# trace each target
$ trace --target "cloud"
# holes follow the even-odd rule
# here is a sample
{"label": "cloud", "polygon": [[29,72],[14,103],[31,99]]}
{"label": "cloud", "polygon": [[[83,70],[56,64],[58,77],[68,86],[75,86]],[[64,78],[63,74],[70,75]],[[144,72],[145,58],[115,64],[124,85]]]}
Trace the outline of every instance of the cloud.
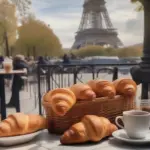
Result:
{"label": "cloud", "polygon": [[[59,38],[64,47],[71,47],[74,41],[75,34],[78,29],[80,22],[80,21],[82,14],[82,10],[83,0],[33,0],[33,9],[37,17],[38,18],[44,21],[46,24],[50,24],[51,27]],[[128,1],[126,0],[106,0],[106,5],[112,22],[114,26],[114,27],[118,29],[119,36],[122,41],[123,41],[124,45],[129,45],[139,43],[141,43],[143,39],[143,13],[139,13],[134,10],[135,6]]]}

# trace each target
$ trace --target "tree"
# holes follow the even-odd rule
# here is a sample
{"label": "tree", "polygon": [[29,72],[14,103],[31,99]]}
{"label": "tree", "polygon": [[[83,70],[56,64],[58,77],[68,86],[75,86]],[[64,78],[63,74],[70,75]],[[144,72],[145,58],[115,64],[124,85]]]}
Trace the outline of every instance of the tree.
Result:
{"label": "tree", "polygon": [[15,5],[11,4],[6,0],[0,3],[0,44],[2,47],[5,42],[6,55],[9,56],[9,45],[12,46],[15,42],[16,38],[17,22],[16,14],[14,13],[16,13],[16,9]]}
{"label": "tree", "polygon": [[[78,50],[73,50],[70,52],[79,57],[97,56],[111,56],[126,57],[140,57],[142,54],[142,48],[141,44],[140,46],[132,46],[123,48],[115,49],[111,47],[106,48],[101,46],[95,46],[91,45],[93,46],[87,46],[82,48]],[[69,51],[68,54],[70,53]]]}
{"label": "tree", "polygon": [[118,51],[117,55],[120,57],[140,57],[142,54],[142,49],[139,49],[135,47],[128,47],[124,48],[118,49],[117,53]]}
{"label": "tree", "polygon": [[109,48],[105,48],[101,46],[96,45],[92,46],[94,45],[89,46],[91,45],[85,47],[78,49],[80,50],[75,50],[74,52],[72,51],[76,56],[81,57],[96,56],[116,56],[117,54],[116,55],[116,50],[110,47]]}
{"label": "tree", "polygon": [[39,20],[37,20],[32,16],[27,17],[29,18],[24,18],[22,22],[22,27],[21,25],[18,29],[18,33],[19,37],[16,43],[16,49],[15,53],[21,53],[25,55],[34,55],[32,56],[39,55],[45,56],[43,55],[56,56],[63,54],[62,53],[61,46],[60,42],[58,38],[48,26],[44,23]]}
{"label": "tree", "polygon": [[28,11],[31,4],[31,0],[11,0],[12,3],[15,4],[21,16],[25,16],[27,12]]}
{"label": "tree", "polygon": [[75,54],[80,57],[97,56],[104,55],[103,52],[104,54],[103,50],[103,47],[99,46],[89,46],[91,45],[85,47],[78,49],[80,50],[77,50]]}

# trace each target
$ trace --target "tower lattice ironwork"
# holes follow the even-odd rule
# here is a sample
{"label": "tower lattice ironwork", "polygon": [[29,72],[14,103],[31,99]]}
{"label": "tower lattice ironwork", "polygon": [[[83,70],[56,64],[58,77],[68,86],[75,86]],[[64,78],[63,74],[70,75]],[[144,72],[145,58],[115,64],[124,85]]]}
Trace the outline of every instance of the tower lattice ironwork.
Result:
{"label": "tower lattice ironwork", "polygon": [[83,9],[82,18],[80,23],[79,28],[75,37],[75,41],[72,47],[72,49],[78,49],[87,45],[100,45],[104,46],[105,45],[109,45],[112,47],[119,47],[123,45],[123,44],[119,38],[118,39],[118,34],[111,21],[105,4],[106,4],[105,0],[85,0],[83,5]]}

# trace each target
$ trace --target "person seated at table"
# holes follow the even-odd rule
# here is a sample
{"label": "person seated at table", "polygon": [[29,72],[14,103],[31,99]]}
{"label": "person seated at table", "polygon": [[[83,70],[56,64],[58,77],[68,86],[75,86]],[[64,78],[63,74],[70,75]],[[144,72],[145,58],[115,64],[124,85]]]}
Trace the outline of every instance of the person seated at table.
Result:
{"label": "person seated at table", "polygon": [[[10,101],[7,105],[7,107],[14,107],[20,102],[16,102],[19,101],[19,92],[22,88],[24,84],[24,81],[22,77],[23,75],[18,74],[14,74],[12,85],[12,95]],[[16,70],[28,69],[28,65],[24,58],[24,56],[20,55],[16,55],[13,60],[13,69]]]}

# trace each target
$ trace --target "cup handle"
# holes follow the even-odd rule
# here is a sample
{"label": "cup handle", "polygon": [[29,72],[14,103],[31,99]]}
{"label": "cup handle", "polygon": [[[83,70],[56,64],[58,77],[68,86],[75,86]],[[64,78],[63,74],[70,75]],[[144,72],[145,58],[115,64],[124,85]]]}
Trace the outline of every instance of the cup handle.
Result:
{"label": "cup handle", "polygon": [[123,116],[118,116],[117,118],[116,116],[115,122],[117,125],[119,127],[123,129],[124,127],[121,125],[120,125],[118,121],[119,121],[119,118],[123,123]]}

